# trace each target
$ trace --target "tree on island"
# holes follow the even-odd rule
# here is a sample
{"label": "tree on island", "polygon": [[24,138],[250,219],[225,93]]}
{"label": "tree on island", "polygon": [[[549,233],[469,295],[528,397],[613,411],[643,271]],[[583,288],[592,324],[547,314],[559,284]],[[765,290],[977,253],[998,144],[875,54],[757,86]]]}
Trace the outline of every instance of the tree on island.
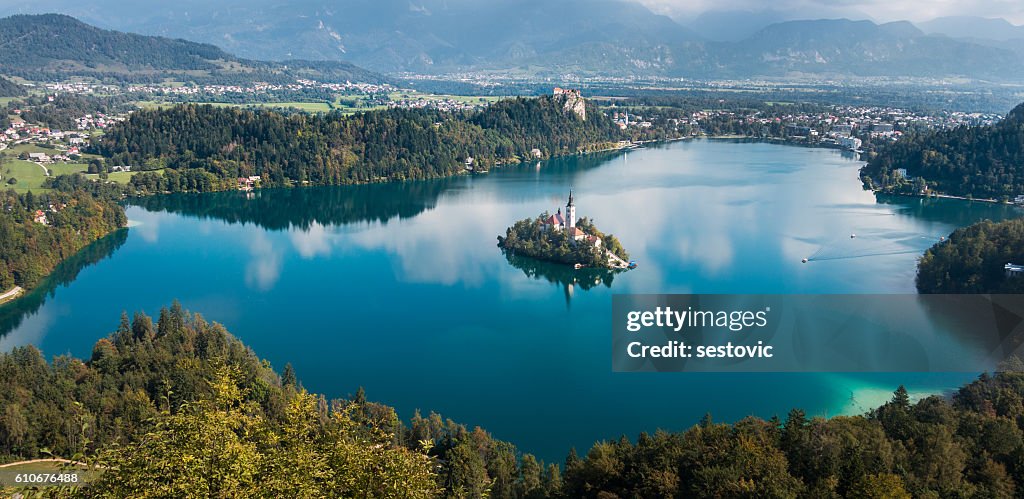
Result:
{"label": "tree on island", "polygon": [[614,235],[601,233],[586,216],[580,219],[575,226],[585,234],[598,238],[603,242],[599,245],[591,244],[587,239],[576,240],[565,231],[553,229],[544,222],[552,217],[547,211],[536,218],[520,220],[506,230],[506,236],[498,236],[498,246],[515,254],[528,256],[533,258],[568,264],[580,264],[584,266],[611,268],[606,251],[610,251],[627,262],[628,255]]}

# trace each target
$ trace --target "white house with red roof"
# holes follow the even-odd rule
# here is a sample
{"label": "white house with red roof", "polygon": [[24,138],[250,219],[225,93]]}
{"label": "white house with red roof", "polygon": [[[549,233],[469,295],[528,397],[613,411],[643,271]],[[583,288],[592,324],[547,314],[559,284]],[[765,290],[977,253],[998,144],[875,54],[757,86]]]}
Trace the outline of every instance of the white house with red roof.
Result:
{"label": "white house with red roof", "polygon": [[564,230],[566,224],[564,215],[563,217],[560,207],[556,213],[556,214],[550,216],[542,222],[545,228],[549,230]]}

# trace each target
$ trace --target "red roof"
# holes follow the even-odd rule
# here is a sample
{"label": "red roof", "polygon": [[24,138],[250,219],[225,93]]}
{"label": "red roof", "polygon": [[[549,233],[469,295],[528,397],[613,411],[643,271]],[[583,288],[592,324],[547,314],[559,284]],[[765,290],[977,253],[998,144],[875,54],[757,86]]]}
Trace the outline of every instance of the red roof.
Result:
{"label": "red roof", "polygon": [[544,225],[565,225],[565,220],[560,211],[554,215],[551,216],[544,220]]}

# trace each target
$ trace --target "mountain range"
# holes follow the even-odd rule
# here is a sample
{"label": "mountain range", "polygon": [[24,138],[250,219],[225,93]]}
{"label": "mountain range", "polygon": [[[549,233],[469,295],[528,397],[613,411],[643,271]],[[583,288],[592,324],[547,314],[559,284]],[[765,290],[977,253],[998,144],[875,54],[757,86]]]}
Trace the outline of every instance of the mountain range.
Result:
{"label": "mountain range", "polygon": [[1012,50],[1019,56],[1024,57],[1024,26],[1014,25],[1001,18],[987,18],[971,16],[959,16],[955,17],[944,17],[917,24],[925,33],[943,35],[973,43]]}
{"label": "mountain range", "polygon": [[17,15],[0,19],[0,73],[35,79],[48,79],[74,75],[137,81],[157,80],[170,76],[186,76],[195,81],[285,80],[289,82],[300,76],[371,82],[382,81],[382,76],[343,62],[318,62],[296,61],[266,62],[243,59],[230,54],[213,45],[155,36],[147,36],[97,28],[65,15],[45,14],[41,15]]}
{"label": "mountain range", "polygon": [[[106,28],[210,43],[248,60],[312,60],[345,61],[381,73],[449,73],[463,71],[498,71],[508,74],[557,77],[569,73],[585,76],[658,76],[704,78],[738,78],[793,75],[862,76],[964,77],[999,80],[1024,80],[1024,43],[1018,44],[1014,34],[1021,29],[1007,23],[998,30],[989,28],[997,21],[974,18],[944,18],[916,26],[908,22],[885,23],[831,19],[776,22],[782,14],[748,15],[746,24],[732,21],[745,18],[743,12],[706,16],[689,24],[703,29],[692,29],[629,0],[347,0],[343,8],[327,0],[226,0],[219,2],[188,0],[156,4],[118,0],[39,0],[0,7],[0,13],[54,11],[72,15]],[[713,39],[707,35],[727,24],[736,28]]]}
{"label": "mountain range", "polygon": [[982,39],[998,41],[1005,41],[1017,39],[1024,39],[1024,26],[1014,25],[1004,19],[998,18],[988,18],[973,16],[950,16],[937,18],[930,21],[917,23],[918,27],[928,34],[940,34],[955,38],[976,39]]}

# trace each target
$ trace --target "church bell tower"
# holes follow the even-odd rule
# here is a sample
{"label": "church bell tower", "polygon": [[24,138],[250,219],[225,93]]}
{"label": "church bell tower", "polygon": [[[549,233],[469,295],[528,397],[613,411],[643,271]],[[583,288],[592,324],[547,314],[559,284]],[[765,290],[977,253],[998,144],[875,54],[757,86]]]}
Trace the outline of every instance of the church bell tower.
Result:
{"label": "church bell tower", "polygon": [[568,201],[566,208],[566,212],[567,220],[566,226],[568,230],[575,228],[576,224],[576,210],[573,197],[572,190],[570,190]]}

